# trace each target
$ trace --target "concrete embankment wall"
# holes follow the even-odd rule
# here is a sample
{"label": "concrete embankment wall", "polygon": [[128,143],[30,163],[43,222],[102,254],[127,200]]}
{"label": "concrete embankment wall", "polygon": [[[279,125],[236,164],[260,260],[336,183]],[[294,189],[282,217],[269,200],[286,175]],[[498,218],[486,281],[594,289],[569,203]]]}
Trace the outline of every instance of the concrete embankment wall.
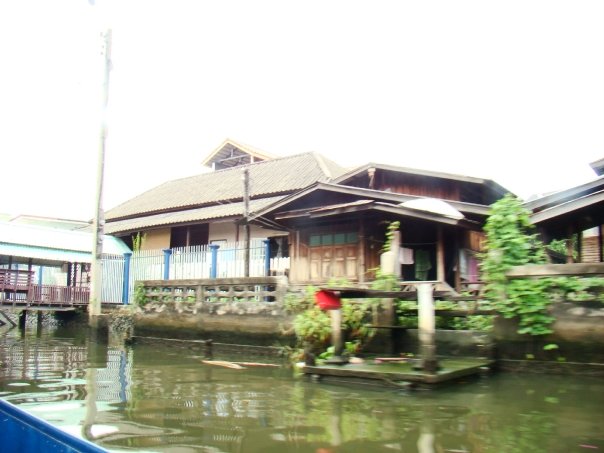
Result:
{"label": "concrete embankment wall", "polygon": [[239,344],[244,343],[269,346],[280,345],[292,345],[296,340],[291,326],[292,316],[285,313],[280,303],[274,302],[234,302],[224,303],[152,302],[137,310],[134,316],[134,335],[147,335],[186,339],[208,339]]}
{"label": "concrete embankment wall", "polygon": [[[553,305],[551,312],[556,319],[553,334],[541,337],[517,334],[517,320],[496,318],[493,332],[458,331],[436,330],[437,353],[441,355],[494,357],[502,361],[527,361],[530,365],[541,361],[559,363],[585,363],[604,364],[604,305],[600,303],[562,302]],[[279,302],[237,302],[221,303],[153,302],[137,310],[134,316],[135,335],[165,336],[170,338],[209,339],[226,342],[265,345],[294,345],[295,337],[292,327],[293,316],[285,312]],[[393,335],[394,344],[390,347],[384,344],[381,353],[401,352],[417,353],[418,346],[417,331],[413,328]],[[558,348],[547,350],[543,348],[549,344],[555,344]]]}
{"label": "concrete embankment wall", "polygon": [[[497,318],[492,336],[497,349],[497,358],[503,361],[526,361],[530,363],[535,363],[539,361],[552,361],[560,364],[571,363],[581,363],[604,364],[604,304],[600,302],[560,302],[553,305],[550,312],[555,318],[552,334],[541,337],[517,334],[517,320]],[[548,344],[558,346],[549,350],[543,348]]]}

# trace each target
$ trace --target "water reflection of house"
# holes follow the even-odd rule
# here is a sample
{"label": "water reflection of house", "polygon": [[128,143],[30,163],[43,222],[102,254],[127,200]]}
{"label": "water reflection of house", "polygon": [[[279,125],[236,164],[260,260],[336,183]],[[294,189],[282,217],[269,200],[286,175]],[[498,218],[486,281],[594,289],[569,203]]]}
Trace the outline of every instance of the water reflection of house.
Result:
{"label": "water reflection of house", "polygon": [[244,204],[242,168],[249,169],[251,238],[271,238],[271,256],[290,257],[289,279],[294,283],[321,282],[334,278],[344,278],[358,283],[373,278],[388,223],[399,220],[402,239],[400,261],[402,278],[410,280],[442,280],[456,287],[464,280],[477,280],[476,252],[480,249],[482,229],[490,204],[503,196],[507,191],[491,180],[380,164],[368,164],[348,172],[316,153],[307,153],[276,159],[227,139],[203,162],[213,167],[214,171],[166,183],[121,204],[107,212],[106,232],[128,241],[137,233],[145,233],[144,248],[153,249],[205,244],[223,240],[234,241],[242,239]]}

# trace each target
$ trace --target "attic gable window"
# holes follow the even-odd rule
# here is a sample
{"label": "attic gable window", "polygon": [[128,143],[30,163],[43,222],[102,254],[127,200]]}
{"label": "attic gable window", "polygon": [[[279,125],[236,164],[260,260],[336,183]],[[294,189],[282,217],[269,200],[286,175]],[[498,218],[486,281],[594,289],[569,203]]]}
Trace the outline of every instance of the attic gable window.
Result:
{"label": "attic gable window", "polygon": [[252,156],[245,153],[238,152],[235,150],[231,150],[231,155],[222,159],[218,159],[212,162],[212,166],[213,170],[219,170],[227,168],[231,168],[245,165],[259,161]]}
{"label": "attic gable window", "polygon": [[239,144],[231,140],[226,140],[222,144],[209,155],[201,164],[216,170],[220,170],[242,166],[271,159],[273,157],[261,151],[260,151],[246,145]]}

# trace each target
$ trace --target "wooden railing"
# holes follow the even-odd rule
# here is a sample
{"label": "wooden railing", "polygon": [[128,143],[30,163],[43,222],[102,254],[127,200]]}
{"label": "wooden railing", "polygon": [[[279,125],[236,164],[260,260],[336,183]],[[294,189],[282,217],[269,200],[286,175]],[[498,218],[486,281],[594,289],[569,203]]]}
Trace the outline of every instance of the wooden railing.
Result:
{"label": "wooden railing", "polygon": [[7,305],[23,307],[32,306],[65,306],[86,305],[89,300],[89,287],[76,287],[56,285],[38,285],[33,283],[34,276],[34,272],[25,270],[7,269],[0,269],[0,305],[7,306]]}
{"label": "wooden railing", "polygon": [[29,271],[13,269],[0,269],[0,292],[27,292],[32,284],[34,275],[33,271]]}
{"label": "wooden railing", "polygon": [[28,295],[28,301],[32,304],[49,304],[72,305],[86,305],[89,301],[90,288],[86,287],[72,287],[53,285],[32,285],[31,290]]}

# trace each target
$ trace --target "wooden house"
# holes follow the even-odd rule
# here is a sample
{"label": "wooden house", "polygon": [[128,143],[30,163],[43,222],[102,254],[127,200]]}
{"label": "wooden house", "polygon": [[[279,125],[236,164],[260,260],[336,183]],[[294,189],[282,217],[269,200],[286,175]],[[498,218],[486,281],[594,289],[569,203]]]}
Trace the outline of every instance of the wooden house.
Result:
{"label": "wooden house", "polygon": [[437,280],[459,288],[463,281],[469,282],[479,280],[476,254],[481,248],[482,228],[490,205],[506,193],[505,189],[492,181],[457,175],[370,163],[345,174],[329,183],[316,183],[281,200],[257,212],[254,217],[278,225],[288,232],[291,264],[290,279],[293,283],[320,282],[343,278],[349,281],[362,283],[373,278],[378,267],[388,225],[395,221],[400,222],[401,247],[398,252],[401,278],[405,280]]}

